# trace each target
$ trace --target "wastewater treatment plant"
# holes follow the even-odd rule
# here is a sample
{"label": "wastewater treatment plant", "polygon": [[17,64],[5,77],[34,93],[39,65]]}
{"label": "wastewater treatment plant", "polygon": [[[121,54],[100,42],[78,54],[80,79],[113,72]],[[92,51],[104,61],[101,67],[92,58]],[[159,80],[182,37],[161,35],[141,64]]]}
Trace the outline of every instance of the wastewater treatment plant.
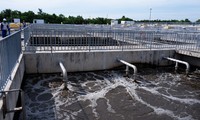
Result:
{"label": "wastewater treatment plant", "polygon": [[21,30],[17,31],[6,37],[0,40],[0,83],[1,87],[0,110],[0,120],[78,120],[156,120],[200,120],[200,25],[170,25],[162,24],[158,25],[150,24],[140,24],[138,23],[130,26],[92,25],[47,24],[32,24]]}

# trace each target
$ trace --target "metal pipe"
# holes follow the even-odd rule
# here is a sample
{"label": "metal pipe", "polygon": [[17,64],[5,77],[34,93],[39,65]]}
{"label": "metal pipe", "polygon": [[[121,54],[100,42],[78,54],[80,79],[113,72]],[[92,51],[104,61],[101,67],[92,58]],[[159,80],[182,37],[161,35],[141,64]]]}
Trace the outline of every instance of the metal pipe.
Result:
{"label": "metal pipe", "polygon": [[59,62],[60,67],[62,71],[64,84],[65,84],[65,88],[67,88],[67,82],[68,80],[67,75],[67,71],[64,66],[62,62]]}
{"label": "metal pipe", "polygon": [[127,65],[126,64],[126,68],[125,72],[126,70],[126,75],[128,75],[129,70],[129,66]]}
{"label": "metal pipe", "polygon": [[134,68],[133,69],[134,71],[134,75],[136,75],[137,71],[137,67],[136,66],[129,63],[123,60],[118,59],[118,61],[126,65],[126,76],[128,73],[128,69],[129,71],[128,67]]}
{"label": "metal pipe", "polygon": [[177,70],[178,66],[178,63],[181,63],[186,65],[186,76],[189,72],[190,66],[188,62],[183,61],[172,58],[166,57],[163,58],[165,59],[176,62],[175,70]]}

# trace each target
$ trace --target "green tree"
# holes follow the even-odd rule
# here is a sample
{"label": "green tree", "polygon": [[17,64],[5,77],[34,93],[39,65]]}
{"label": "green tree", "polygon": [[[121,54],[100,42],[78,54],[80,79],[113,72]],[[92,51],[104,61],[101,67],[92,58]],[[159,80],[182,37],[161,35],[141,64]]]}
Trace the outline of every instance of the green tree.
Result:
{"label": "green tree", "polygon": [[11,9],[6,9],[1,12],[2,16],[2,18],[6,18],[8,21],[12,21],[12,16],[11,18],[12,13],[11,15],[12,11]]}
{"label": "green tree", "polygon": [[123,16],[121,17],[123,18],[118,19],[118,23],[121,23],[121,21],[133,21],[133,19]]}
{"label": "green tree", "polygon": [[186,18],[185,21],[186,22],[192,22],[190,20]]}
{"label": "green tree", "polygon": [[22,15],[21,19],[25,21],[26,22],[30,22],[30,23],[34,21],[32,20],[36,18],[36,17],[35,13],[33,11],[30,11],[22,13]]}
{"label": "green tree", "polygon": [[58,23],[62,23],[61,22],[63,23],[65,19],[65,16],[63,14],[59,14],[58,19]]}
{"label": "green tree", "polygon": [[42,9],[38,8],[38,15],[42,15],[43,13]]}
{"label": "green tree", "polygon": [[75,22],[76,20],[75,24],[83,24],[84,22],[84,21],[83,17],[79,15],[79,16],[76,17]]}
{"label": "green tree", "polygon": [[21,12],[17,10],[13,10],[15,11],[11,11],[11,17],[10,15],[11,19],[16,18],[21,18]]}

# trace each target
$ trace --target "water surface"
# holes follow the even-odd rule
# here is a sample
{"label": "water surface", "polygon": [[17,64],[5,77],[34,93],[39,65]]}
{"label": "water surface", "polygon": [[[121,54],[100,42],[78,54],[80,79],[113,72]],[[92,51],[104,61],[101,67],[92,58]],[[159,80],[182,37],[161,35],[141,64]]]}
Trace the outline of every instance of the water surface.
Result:
{"label": "water surface", "polygon": [[196,120],[200,119],[200,70],[192,71],[188,77],[184,73],[184,71],[179,73],[174,73],[174,68],[170,67],[152,67],[138,66],[138,74],[136,77],[137,82],[135,82],[130,72],[129,78],[124,76],[125,72],[124,69],[118,70],[112,70],[91,72],[71,73],[68,74],[68,90],[63,90],[63,82],[60,76],[56,74],[27,75],[24,86],[27,117],[28,120],[136,120],[149,120],[153,119],[168,120]]}

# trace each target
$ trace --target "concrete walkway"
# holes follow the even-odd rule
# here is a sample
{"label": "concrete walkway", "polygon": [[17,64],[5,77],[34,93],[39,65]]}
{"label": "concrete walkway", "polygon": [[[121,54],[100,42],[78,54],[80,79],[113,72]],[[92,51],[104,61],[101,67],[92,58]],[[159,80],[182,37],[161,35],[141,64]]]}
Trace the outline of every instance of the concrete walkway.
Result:
{"label": "concrete walkway", "polygon": [[185,55],[194,57],[199,58],[200,58],[200,47],[198,52],[198,50],[193,51],[191,50],[178,50],[176,51],[177,53]]}

